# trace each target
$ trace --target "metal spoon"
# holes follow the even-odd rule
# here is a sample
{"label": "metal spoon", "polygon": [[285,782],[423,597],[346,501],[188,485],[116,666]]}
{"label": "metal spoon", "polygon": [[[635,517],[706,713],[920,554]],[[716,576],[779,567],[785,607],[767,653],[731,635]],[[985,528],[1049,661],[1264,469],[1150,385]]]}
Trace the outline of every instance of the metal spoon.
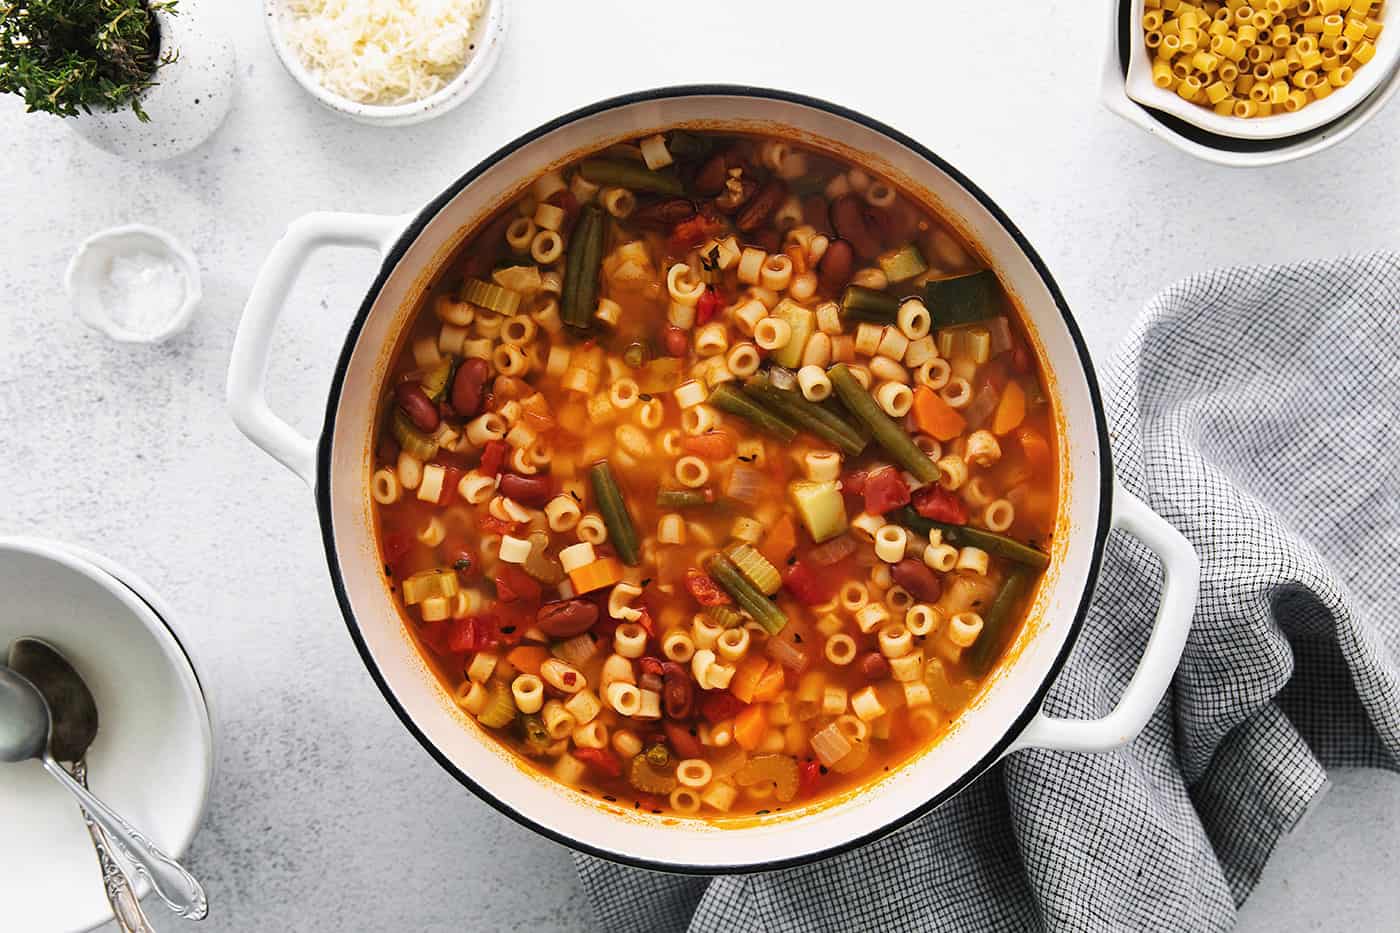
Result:
{"label": "metal spoon", "polygon": [[112,838],[118,848],[151,883],[154,891],[176,914],[186,919],[203,920],[208,914],[207,898],[201,885],[189,872],[159,849],[77,781],[57,763],[48,748],[53,719],[42,694],[30,681],[8,667],[0,665],[0,762],[17,762],[32,759],[40,760],[45,770],[69,790]]}
{"label": "metal spoon", "polygon": [[[20,638],[10,643],[8,654],[9,666],[33,683],[48,703],[53,719],[49,748],[56,760],[73,763],[72,774],[82,786],[87,787],[85,754],[96,737],[99,726],[98,710],[93,696],[78,672],[55,648],[36,638]],[[104,890],[121,933],[154,933],[109,837],[84,808],[79,809],[94,846],[102,874]]]}

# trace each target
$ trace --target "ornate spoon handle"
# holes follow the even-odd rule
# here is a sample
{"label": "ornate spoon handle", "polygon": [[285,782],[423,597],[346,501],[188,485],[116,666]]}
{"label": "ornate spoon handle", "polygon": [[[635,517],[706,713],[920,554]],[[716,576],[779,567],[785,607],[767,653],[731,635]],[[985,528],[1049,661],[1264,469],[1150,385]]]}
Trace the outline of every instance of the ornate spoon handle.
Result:
{"label": "ornate spoon handle", "polygon": [[[86,810],[80,806],[80,811],[93,843],[102,872],[104,889],[121,933],[155,933],[144,913],[126,874],[113,852],[112,844],[105,832],[92,818]],[[84,758],[73,765],[73,776],[84,788],[88,787],[86,762]]]}
{"label": "ornate spoon handle", "polygon": [[138,873],[149,880],[155,892],[173,912],[185,919],[202,921],[208,914],[207,897],[201,885],[186,869],[143,836],[108,806],[88,791],[50,756],[43,758],[44,768],[70,791],[113,841],[115,847],[135,868]]}

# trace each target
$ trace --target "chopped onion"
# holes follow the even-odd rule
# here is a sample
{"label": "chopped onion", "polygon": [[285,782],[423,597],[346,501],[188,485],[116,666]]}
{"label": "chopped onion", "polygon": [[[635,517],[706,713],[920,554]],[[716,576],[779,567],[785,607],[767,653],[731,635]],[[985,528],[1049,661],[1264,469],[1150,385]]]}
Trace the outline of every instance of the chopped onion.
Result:
{"label": "chopped onion", "polygon": [[797,379],[795,374],[789,369],[774,365],[769,370],[769,380],[772,385],[777,388],[787,390],[794,390],[797,386]]}
{"label": "chopped onion", "polygon": [[778,637],[773,637],[768,639],[765,650],[768,655],[782,666],[800,674],[807,667],[809,660],[807,652],[782,638]]}
{"label": "chopped onion", "polygon": [[856,541],[849,535],[843,533],[837,537],[814,548],[807,555],[807,559],[821,566],[828,566],[836,563],[843,559],[856,549]]}
{"label": "chopped onion", "polygon": [[552,652],[556,657],[576,668],[582,667],[595,656],[598,650],[597,642],[591,633],[585,632],[558,643],[553,647]]}
{"label": "chopped onion", "polygon": [[731,473],[726,489],[726,494],[731,498],[750,504],[758,503],[764,480],[763,475],[760,471],[741,464],[735,466]]}
{"label": "chopped onion", "polygon": [[811,736],[810,744],[822,765],[829,767],[844,758],[851,751],[852,747],[848,739],[842,734],[834,721]]}

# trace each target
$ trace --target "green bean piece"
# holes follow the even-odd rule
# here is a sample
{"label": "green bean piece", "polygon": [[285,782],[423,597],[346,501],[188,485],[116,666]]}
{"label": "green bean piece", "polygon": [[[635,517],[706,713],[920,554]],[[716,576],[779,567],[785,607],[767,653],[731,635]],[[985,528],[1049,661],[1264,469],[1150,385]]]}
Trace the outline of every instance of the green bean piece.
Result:
{"label": "green bean piece", "polygon": [[931,530],[940,530],[944,541],[952,545],[976,547],[989,553],[1036,570],[1044,570],[1051,560],[1048,554],[1003,535],[963,525],[956,525],[925,518],[908,506],[893,514],[897,521],[909,528],[927,536]]}
{"label": "green bean piece", "polygon": [[605,227],[602,209],[591,204],[583,208],[568,249],[561,301],[561,316],[566,324],[579,328],[587,328],[597,307],[599,270],[601,265]]}
{"label": "green bean piece", "polygon": [[711,488],[699,489],[659,490],[657,496],[657,507],[670,509],[695,507],[709,505],[715,503],[715,494]]}
{"label": "green bean piece", "polygon": [[744,577],[730,559],[722,553],[717,553],[706,562],[705,569],[720,586],[771,635],[780,631],[788,622],[787,616]]}
{"label": "green bean piece", "polygon": [[876,290],[860,286],[850,285],[845,290],[841,299],[842,314],[844,318],[881,323],[892,324],[896,322],[900,303],[896,298]]}
{"label": "green bean piece", "polygon": [[624,563],[630,566],[637,566],[640,561],[640,548],[638,535],[624,499],[607,461],[603,460],[593,465],[590,470],[592,488],[608,532],[608,539]]}
{"label": "green bean piece", "polygon": [[978,638],[966,653],[966,657],[973,669],[979,673],[984,673],[996,656],[1000,654],[1014,614],[1030,584],[1033,574],[1028,568],[1018,567],[1011,570],[987,612],[983,616],[983,628]]}
{"label": "green bean piece", "polygon": [[714,147],[713,139],[709,136],[700,136],[682,131],[676,131],[671,133],[667,141],[667,149],[675,159],[696,159],[709,155]]}
{"label": "green bean piece", "polygon": [[756,402],[795,423],[808,432],[834,446],[847,456],[856,457],[865,449],[867,442],[850,424],[829,410],[804,398],[800,393],[775,387],[763,376],[757,375],[746,381],[744,392]]}
{"label": "green bean piece", "polygon": [[828,375],[837,394],[844,406],[871,429],[874,438],[895,462],[924,483],[934,482],[939,477],[939,470],[931,459],[917,447],[901,426],[881,410],[873,398],[844,364],[837,364],[828,370]]}
{"label": "green bean piece", "polygon": [[517,717],[517,725],[527,753],[531,755],[543,755],[552,742],[550,736],[539,715],[519,713]]}
{"label": "green bean piece", "polygon": [[924,285],[923,296],[935,329],[954,325],[971,323],[993,317],[998,313],[998,300],[999,282],[994,272],[989,269],[950,278],[931,280]]}
{"label": "green bean piece", "polygon": [[786,419],[760,406],[728,382],[722,383],[713,390],[708,400],[709,404],[722,411],[744,419],[785,443],[789,442],[797,435],[797,429]]}
{"label": "green bean piece", "polygon": [[665,195],[678,196],[683,195],[684,188],[679,178],[674,175],[651,170],[642,165],[628,162],[597,159],[589,159],[582,162],[580,172],[586,180],[602,186],[624,188],[635,191],[649,191]]}

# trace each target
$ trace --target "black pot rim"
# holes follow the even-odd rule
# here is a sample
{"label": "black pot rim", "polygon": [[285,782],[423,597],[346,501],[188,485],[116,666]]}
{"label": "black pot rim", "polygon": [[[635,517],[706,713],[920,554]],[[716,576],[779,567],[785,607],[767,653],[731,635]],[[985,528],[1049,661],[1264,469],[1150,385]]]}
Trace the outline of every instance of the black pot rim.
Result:
{"label": "black pot rim", "polygon": [[[1113,494],[1113,471],[1107,423],[1091,357],[1059,287],[1025,236],[987,194],[950,164],[914,139],[872,118],[824,100],[790,92],[745,85],[705,84],[663,87],[617,96],[574,110],[521,135],[481,161],[420,210],[384,258],[379,271],[350,326],[334,372],[318,447],[315,498],[327,563],[335,593],[351,637],[369,673],[400,721],[440,766],[489,805],[516,822],[572,850],[633,867],[669,873],[712,875],[764,872],[814,863],[867,845],[913,822],[956,795],[994,764],[1039,711],[1045,697],[1078,638],[1090,604],[1111,523]],[[752,864],[725,866],[659,862],[599,848],[555,831],[501,801],[455,765],[422,732],[398,700],[369,651],[351,607],[339,563],[331,519],[330,470],[334,427],[348,365],[366,320],[393,269],[422,231],[460,191],[516,149],[571,123],[616,108],[660,100],[705,96],[747,97],[779,101],[829,113],[878,132],[910,150],[952,178],[985,208],[1016,242],[1049,291],[1075,346],[1093,405],[1100,455],[1100,508],[1089,570],[1081,600],[1063,646],[1026,708],[1009,726],[991,750],[951,785],[899,817],[860,836],[810,853]]]}

